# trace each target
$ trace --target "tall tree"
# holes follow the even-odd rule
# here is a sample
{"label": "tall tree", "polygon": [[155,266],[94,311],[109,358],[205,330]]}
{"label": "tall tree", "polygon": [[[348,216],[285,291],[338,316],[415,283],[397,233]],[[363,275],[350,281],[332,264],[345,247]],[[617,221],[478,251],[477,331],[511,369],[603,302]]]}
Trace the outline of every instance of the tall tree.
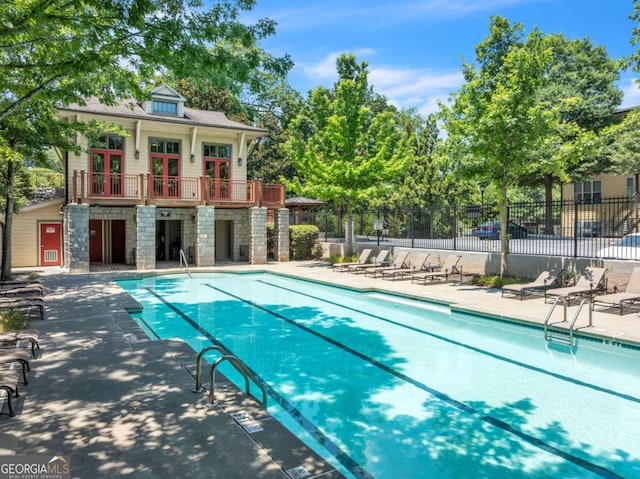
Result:
{"label": "tall tree", "polygon": [[346,213],[347,221],[347,236],[346,253],[350,254],[352,250],[352,215],[354,206],[369,198],[382,196],[388,194],[393,180],[404,171],[411,155],[410,141],[402,133],[395,114],[389,109],[374,114],[366,105],[369,92],[367,63],[357,63],[355,55],[342,54],[337,61],[338,80],[331,91],[324,88],[318,88],[310,93],[307,108],[294,119],[291,126],[291,137],[287,144],[287,153],[295,166],[298,176],[287,185],[298,193],[309,195],[329,202]]}
{"label": "tall tree", "polygon": [[506,275],[508,268],[507,204],[509,188],[517,186],[521,176],[532,171],[528,152],[538,149],[550,131],[554,131],[559,122],[559,110],[539,100],[539,90],[544,84],[545,74],[552,59],[551,51],[545,47],[542,36],[536,28],[522,41],[522,24],[511,25],[502,16],[491,17],[489,36],[475,48],[479,67],[464,63],[463,71],[466,82],[452,98],[451,106],[442,108],[443,128],[449,133],[445,145],[446,151],[460,159],[460,168],[465,176],[479,180],[486,179],[492,182],[498,194],[501,226],[501,275]]}
{"label": "tall tree", "polygon": [[547,82],[540,92],[541,101],[558,107],[562,120],[558,131],[553,131],[541,149],[531,152],[532,162],[538,166],[532,173],[522,177],[522,185],[535,186],[544,185],[546,202],[549,210],[546,215],[546,233],[553,232],[552,191],[555,182],[582,178],[605,170],[608,166],[607,157],[598,153],[597,134],[612,121],[614,111],[621,101],[623,93],[615,84],[619,77],[619,63],[609,57],[604,46],[595,46],[587,39],[570,41],[561,35],[548,35],[543,39],[552,52],[553,60],[546,72]]}

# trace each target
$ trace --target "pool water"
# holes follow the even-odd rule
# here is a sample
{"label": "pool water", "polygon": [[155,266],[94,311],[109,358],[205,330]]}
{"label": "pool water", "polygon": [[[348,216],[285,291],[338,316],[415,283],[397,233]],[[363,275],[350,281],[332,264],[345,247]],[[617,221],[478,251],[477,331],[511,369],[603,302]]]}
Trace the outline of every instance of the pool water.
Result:
{"label": "pool water", "polygon": [[[213,273],[192,276],[172,275],[122,281],[118,283],[144,306],[139,321],[160,339],[183,338],[197,352],[216,341],[238,357],[269,386],[269,412],[349,477],[387,479],[438,478],[640,478],[640,350],[581,338],[575,348],[545,342],[542,330],[452,310],[442,305],[376,292],[359,292],[267,273],[235,274]],[[234,380],[233,371],[221,370]]]}

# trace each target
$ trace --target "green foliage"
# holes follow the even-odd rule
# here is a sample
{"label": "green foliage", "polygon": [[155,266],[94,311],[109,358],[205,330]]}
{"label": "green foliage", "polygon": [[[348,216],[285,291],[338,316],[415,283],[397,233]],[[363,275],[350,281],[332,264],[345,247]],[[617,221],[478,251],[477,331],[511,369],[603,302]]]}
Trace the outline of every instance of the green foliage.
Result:
{"label": "green foliage", "polygon": [[529,154],[542,146],[549,133],[557,130],[560,119],[558,109],[540,100],[538,92],[545,82],[545,73],[553,59],[552,52],[546,47],[538,30],[534,29],[523,42],[521,24],[510,25],[507,20],[499,16],[491,18],[490,35],[476,47],[476,56],[479,66],[464,64],[463,71],[466,82],[457,94],[452,95],[451,107],[443,106],[441,117],[448,136],[444,146],[444,152],[459,161],[456,166],[464,177],[480,180],[487,179],[492,183],[497,193],[502,228],[501,263],[502,276],[507,272],[507,201],[509,189],[517,185],[522,176],[530,172],[532,167]]}
{"label": "green foliage", "polygon": [[12,308],[1,311],[0,314],[0,329],[3,331],[17,330],[30,328],[30,322],[28,317],[22,312]]}
{"label": "green foliage", "polygon": [[313,225],[292,225],[289,227],[291,246],[291,251],[293,259],[300,260],[310,258],[314,256],[314,249],[316,245],[319,234],[319,230],[317,226]]}
{"label": "green foliage", "polygon": [[519,277],[502,277],[498,275],[475,275],[471,278],[470,283],[476,285],[485,286],[491,288],[501,288],[508,284],[512,284],[525,283],[531,279],[527,279]]}
{"label": "green foliage", "polygon": [[[366,63],[358,63],[353,55],[341,55],[336,62],[339,78],[332,91],[319,87],[310,93],[307,104],[290,124],[290,136],[285,147],[285,152],[295,166],[297,177],[285,183],[288,189],[296,193],[330,202],[336,208],[341,208],[350,220],[354,206],[365,203],[372,198],[385,197],[391,190],[391,182],[404,172],[411,156],[410,139],[402,134],[398,122],[398,118],[393,109],[382,109],[379,100],[375,105],[379,112],[369,107],[370,92],[367,79],[368,73]],[[353,249],[348,235],[347,251]]]}
{"label": "green foliage", "polygon": [[605,129],[603,135],[606,145],[604,149],[605,154],[610,158],[615,171],[620,174],[634,174],[640,171],[640,143],[637,141],[640,134],[640,111],[636,110],[631,110],[624,118],[622,122]]}

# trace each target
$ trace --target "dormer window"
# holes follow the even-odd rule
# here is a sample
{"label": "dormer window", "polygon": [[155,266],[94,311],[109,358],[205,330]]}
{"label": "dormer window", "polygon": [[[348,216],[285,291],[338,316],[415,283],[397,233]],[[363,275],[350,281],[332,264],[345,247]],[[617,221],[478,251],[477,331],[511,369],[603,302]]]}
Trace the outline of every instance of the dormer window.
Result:
{"label": "dormer window", "polygon": [[152,105],[154,115],[155,114],[171,115],[176,116],[178,111],[178,107],[177,102],[172,102],[156,100],[153,100]]}
{"label": "dormer window", "polygon": [[184,117],[184,105],[187,99],[167,85],[161,85],[151,90],[151,99],[143,103],[144,110],[149,114],[165,116],[172,116],[180,118]]}

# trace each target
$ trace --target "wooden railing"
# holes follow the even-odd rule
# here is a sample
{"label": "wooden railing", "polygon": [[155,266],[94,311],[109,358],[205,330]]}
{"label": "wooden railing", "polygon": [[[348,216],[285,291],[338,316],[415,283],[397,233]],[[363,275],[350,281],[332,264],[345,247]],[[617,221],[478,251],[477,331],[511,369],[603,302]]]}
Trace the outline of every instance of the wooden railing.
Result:
{"label": "wooden railing", "polygon": [[275,208],[284,207],[284,185],[263,185],[260,180],[241,181],[219,180],[205,177],[156,176],[148,174],[129,175],[92,173],[81,170],[74,170],[71,184],[72,202],[93,204],[116,205],[155,204],[182,206],[205,204],[240,207],[261,206]]}

